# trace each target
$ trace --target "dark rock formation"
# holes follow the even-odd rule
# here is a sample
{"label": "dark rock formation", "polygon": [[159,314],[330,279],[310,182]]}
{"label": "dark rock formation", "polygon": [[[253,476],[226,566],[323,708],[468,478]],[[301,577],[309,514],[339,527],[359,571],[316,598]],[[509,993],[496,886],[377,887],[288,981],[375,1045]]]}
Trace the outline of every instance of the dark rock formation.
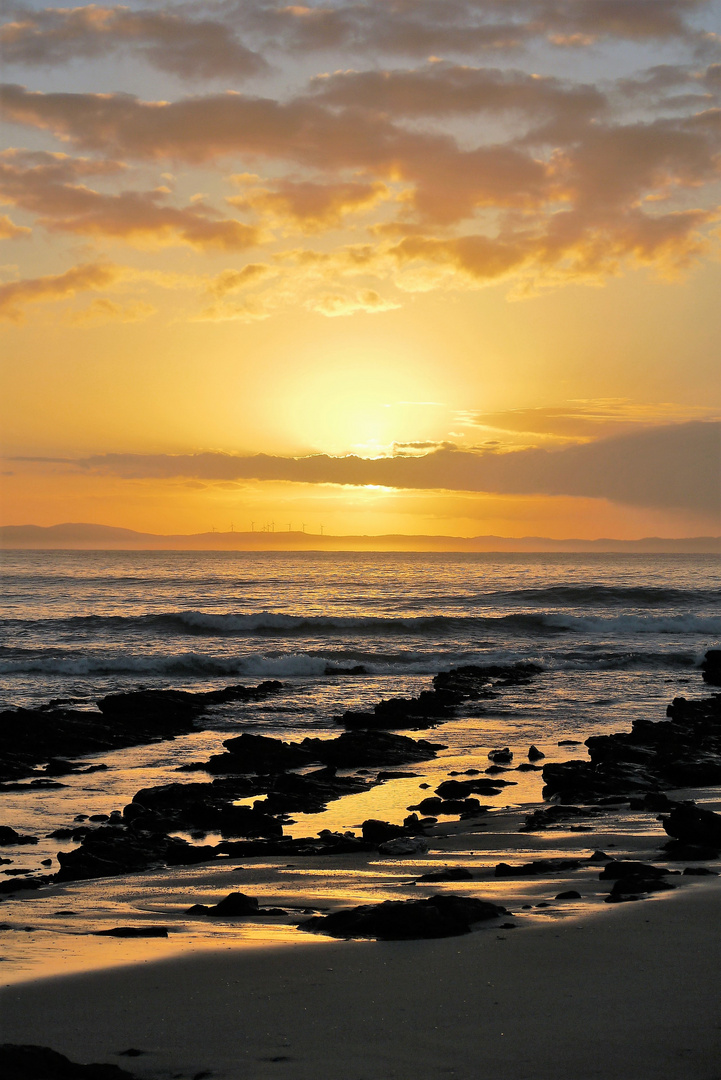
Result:
{"label": "dark rock formation", "polygon": [[664,829],[668,835],[686,844],[721,848],[721,815],[698,807],[692,802],[678,804],[674,807],[668,817],[661,818]]}
{"label": "dark rock formation", "polygon": [[342,938],[373,938],[381,940],[399,940],[448,937],[468,933],[473,924],[508,914],[505,908],[480,900],[448,894],[434,896],[423,900],[389,901],[374,905],[365,905],[337,912],[327,916],[315,916],[299,924],[301,930]]}
{"label": "dark rock formation", "polygon": [[448,868],[439,871],[426,873],[415,879],[418,883],[425,882],[436,882],[455,881],[472,880],[473,876],[470,871],[465,868],[458,867]]}
{"label": "dark rock formation", "polygon": [[408,806],[408,810],[416,810],[424,814],[429,814],[434,816],[443,815],[459,815],[463,817],[477,816],[488,811],[490,807],[481,805],[479,801],[473,798],[461,799],[443,799],[439,797],[429,797],[422,800],[417,804]]}
{"label": "dark rock formation", "polygon": [[78,848],[67,852],[60,851],[57,856],[60,868],[53,880],[60,881],[81,880],[112,876],[141,871],[154,864],[184,865],[210,860],[216,856],[216,849],[210,846],[196,847],[183,840],[160,833],[151,833],[114,825],[100,827],[87,833]]}
{"label": "dark rock formation", "polygon": [[246,793],[243,787],[213,783],[185,784],[173,783],[139,791],[123,812],[126,823],[144,826],[152,823],[154,814],[157,826],[170,830],[189,828],[220,831],[224,836],[271,837],[282,837],[282,825],[259,804],[252,806],[234,806],[233,801]]}
{"label": "dark rock formation", "polygon": [[606,865],[599,875],[599,880],[617,880],[632,877],[638,877],[646,879],[660,879],[672,873],[678,873],[664,868],[640,862],[627,860],[613,860]]}
{"label": "dark rock formation", "polygon": [[568,859],[558,858],[537,860],[523,864],[512,865],[502,862],[496,865],[494,872],[495,878],[520,877],[527,877],[547,873],[556,873],[578,868],[583,862],[578,859]]}
{"label": "dark rock formation", "polygon": [[504,786],[512,786],[515,782],[496,779],[489,779],[480,778],[465,781],[451,780],[443,781],[435,790],[436,794],[444,799],[451,798],[464,799],[473,794],[479,794],[487,796],[493,796],[499,794]]}
{"label": "dark rock formation", "polygon": [[215,905],[209,906],[198,904],[194,905],[187,910],[186,914],[203,915],[214,917],[238,917],[257,916],[265,912],[260,908],[257,898],[249,896],[243,893],[238,892],[229,894]]}
{"label": "dark rock formation", "polygon": [[706,683],[716,686],[721,686],[721,650],[715,649],[706,651],[705,657],[700,666],[703,673],[703,678]]}
{"label": "dark rock formation", "polygon": [[543,767],[544,797],[558,796],[565,802],[597,802],[605,797],[641,794],[656,798],[662,789],[707,785],[721,782],[721,696],[696,701],[677,698],[667,707],[667,720],[656,722],[640,719],[634,720],[631,732],[589,737],[586,741],[591,761],[578,760],[561,763],[550,763]]}
{"label": "dark rock formation", "polygon": [[525,684],[543,669],[534,664],[519,663],[506,665],[468,665],[440,673],[433,678],[433,690],[422,691],[416,698],[396,698],[382,701],[375,705],[372,712],[346,712],[338,721],[349,729],[404,728],[425,728],[453,717],[464,703],[495,697],[497,692],[491,688]]}
{"label": "dark rock formation", "polygon": [[0,1073],[5,1080],[135,1080],[134,1075],[112,1064],[80,1064],[72,1062],[65,1056],[46,1047],[5,1043],[0,1046]]}
{"label": "dark rock formation", "polygon": [[95,936],[108,936],[120,938],[168,938],[168,929],[164,926],[120,926],[93,932]]}
{"label": "dark rock formation", "polygon": [[170,690],[151,690],[109,695],[98,702],[99,712],[81,711],[55,707],[9,710],[0,713],[0,780],[14,780],[30,774],[38,765],[51,759],[65,759],[164,739],[187,733],[195,728],[197,719],[209,706],[227,701],[249,701],[264,698],[280,689],[281,683],[267,682],[255,687],[236,686],[213,692],[196,694]]}
{"label": "dark rock formation", "polygon": [[526,816],[524,824],[520,827],[518,831],[534,832],[556,827],[579,818],[586,818],[597,816],[601,811],[573,806],[554,806],[539,809]]}
{"label": "dark rock formation", "polygon": [[39,842],[36,837],[20,834],[15,830],[8,826],[0,826],[0,846],[23,845],[35,845]]}

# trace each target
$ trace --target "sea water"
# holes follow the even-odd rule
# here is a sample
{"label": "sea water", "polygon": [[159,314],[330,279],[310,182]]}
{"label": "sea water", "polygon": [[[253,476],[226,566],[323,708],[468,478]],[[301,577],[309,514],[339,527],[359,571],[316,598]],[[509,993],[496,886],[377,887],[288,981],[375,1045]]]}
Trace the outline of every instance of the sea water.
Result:
{"label": "sea water", "polygon": [[[396,779],[329,804],[323,814],[298,814],[283,828],[287,836],[315,836],[321,828],[356,830],[367,816],[400,822],[414,803],[453,771],[487,767],[489,750],[509,744],[520,762],[533,742],[551,761],[584,755],[587,735],[629,728],[637,716],[659,721],[673,696],[704,697],[698,664],[721,634],[721,568],[715,556],[663,555],[92,552],[6,552],[2,557],[4,606],[0,642],[0,688],[3,709],[59,701],[90,712],[105,693],[142,687],[200,690],[277,678],[284,688],[262,702],[213,707],[201,730],[173,740],[94,755],[106,770],[65,776],[57,788],[6,790],[0,796],[1,822],[38,837],[38,845],[12,849],[12,869],[41,870],[41,862],[74,845],[47,835],[79,814],[105,814],[123,808],[140,788],[171,782],[203,782],[208,774],[177,769],[222,751],[222,739],[245,730],[293,740],[307,735],[336,736],[343,710],[370,708],[381,698],[413,694],[430,686],[433,674],[461,664],[532,661],[542,669],[527,685],[499,688],[497,698],[466,705],[457,717],[419,735],[445,744],[435,760],[414,767],[415,777]],[[241,886],[257,893],[268,903],[353,901],[397,895],[399,869],[376,858],[349,869],[326,859],[307,860],[292,871],[251,861],[238,871],[215,865],[63,886],[63,903],[53,893],[31,894],[32,918],[42,930],[37,943],[19,929],[11,946],[13,978],[44,967],[55,949],[57,967],[110,962],[83,944],[54,909],[72,907],[85,927],[161,912],[178,919],[174,948],[213,944],[208,930],[182,922],[182,905]],[[513,771],[494,808],[485,850],[463,838],[444,841],[447,861],[473,868],[479,895],[495,894],[491,867],[513,847],[520,859],[565,852],[564,845],[592,843],[643,851],[660,829],[654,818],[644,813],[597,822],[595,835],[569,833],[537,850],[535,837],[516,833],[519,815],[541,800],[541,773]],[[225,927],[231,943],[245,942],[251,930]],[[436,867],[439,856],[431,854],[415,871]]]}

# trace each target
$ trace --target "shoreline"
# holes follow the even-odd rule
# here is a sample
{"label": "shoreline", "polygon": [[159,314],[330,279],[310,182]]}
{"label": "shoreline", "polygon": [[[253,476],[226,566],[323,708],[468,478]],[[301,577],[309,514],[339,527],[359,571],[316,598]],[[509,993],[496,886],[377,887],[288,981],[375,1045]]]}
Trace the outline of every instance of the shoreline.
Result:
{"label": "shoreline", "polygon": [[[717,1003],[721,980],[721,939],[717,933],[721,884],[716,880],[642,903],[619,905],[585,917],[515,930],[483,929],[465,937],[431,941],[311,943],[306,947],[210,952],[78,975],[50,977],[12,986],[1,992],[1,1041],[49,1045],[75,1061],[113,1061],[142,1078],[209,1072],[224,1080],[281,1076],[290,1080],[390,1080],[442,1080],[557,1080],[562,1074],[581,1080],[639,1075],[659,1080],[713,1080],[718,1074],[721,1040]],[[131,1059],[119,1055],[129,1047],[144,1051]]]}

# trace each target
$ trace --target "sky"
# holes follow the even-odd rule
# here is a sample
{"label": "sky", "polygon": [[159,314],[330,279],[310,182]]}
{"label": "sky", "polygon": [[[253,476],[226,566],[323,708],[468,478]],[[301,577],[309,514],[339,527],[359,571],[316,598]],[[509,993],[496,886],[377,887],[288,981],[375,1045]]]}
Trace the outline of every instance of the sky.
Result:
{"label": "sky", "polygon": [[721,502],[721,1],[712,0],[341,0],[297,5],[265,0],[53,6],[9,2],[1,27],[0,290],[2,524],[87,522],[165,533],[268,529],[347,534],[410,534],[636,538],[718,534]]}

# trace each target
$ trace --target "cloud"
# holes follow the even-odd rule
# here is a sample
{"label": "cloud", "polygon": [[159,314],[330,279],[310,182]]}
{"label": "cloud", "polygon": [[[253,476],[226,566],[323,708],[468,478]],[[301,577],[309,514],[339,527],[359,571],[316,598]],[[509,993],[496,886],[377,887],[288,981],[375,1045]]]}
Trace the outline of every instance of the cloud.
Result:
{"label": "cloud", "polygon": [[339,225],[347,215],[368,209],[390,195],[387,186],[381,182],[360,183],[352,181],[321,182],[284,180],[279,181],[271,188],[254,184],[248,185],[244,177],[237,177],[236,182],[247,184],[246,194],[227,198],[228,203],[241,210],[253,210],[264,216],[295,225],[303,232],[310,233]]}
{"label": "cloud", "polygon": [[139,300],[131,300],[124,303],[119,303],[106,297],[100,297],[93,300],[88,307],[70,315],[67,320],[72,324],[81,325],[92,323],[125,322],[136,322],[143,321],[156,313],[156,309],[149,303]]}
{"label": "cloud", "polygon": [[521,495],[557,495],[598,498],[641,507],[672,508],[708,514],[721,512],[718,466],[721,455],[721,422],[691,422],[659,427],[556,450],[532,449],[500,453],[439,449],[422,456],[412,455],[373,459],[319,455],[297,458],[286,458],[262,454],[245,456],[214,453],[167,455],[106,454],[78,460],[76,464],[83,469],[131,478],[191,478],[201,480],[271,480],[310,484],[375,485],[393,488],[482,492]]}
{"label": "cloud", "polygon": [[30,236],[32,232],[30,228],[16,225],[7,215],[0,215],[0,239],[17,239],[26,238]]}
{"label": "cloud", "polygon": [[10,150],[0,153],[0,199],[38,216],[38,223],[49,231],[117,239],[130,243],[185,244],[202,249],[242,250],[258,242],[259,230],[232,219],[224,218],[200,202],[181,208],[164,205],[168,190],[124,191],[117,194],[101,193],[80,182],[87,176],[113,176],[123,168],[115,161],[98,161],[59,154]]}
{"label": "cloud", "polygon": [[106,264],[92,263],[76,266],[61,274],[21,280],[0,285],[0,317],[17,322],[22,320],[25,306],[30,303],[51,301],[75,296],[79,292],[103,289],[119,278],[121,272],[119,268]]}
{"label": "cloud", "polygon": [[345,49],[359,53],[423,56],[442,53],[476,54],[484,50],[518,50],[534,40],[543,39],[558,47],[584,48],[605,39],[643,43],[669,41],[683,42],[696,49],[703,49],[709,37],[693,25],[693,16],[708,7],[708,0],[486,0],[470,3],[466,0],[418,0],[392,4],[351,1],[324,5],[271,3],[249,5],[236,3],[233,10],[247,28],[265,34],[267,47],[281,46],[290,51]]}
{"label": "cloud", "polygon": [[652,427],[665,423],[708,418],[709,410],[702,407],[686,407],[671,403],[641,404],[624,399],[598,399],[583,401],[572,401],[560,406],[551,406],[483,413],[468,413],[466,419],[476,425],[513,433],[554,436],[566,439],[593,438],[633,430],[643,426]]}
{"label": "cloud", "polygon": [[111,7],[91,4],[73,8],[48,8],[34,12],[26,11],[0,28],[0,46],[5,64],[21,64],[27,66],[56,66],[73,60],[105,57],[118,52],[131,52],[136,57],[141,56],[158,68],[186,79],[246,78],[264,72],[268,66],[262,57],[242,44],[229,27],[218,21],[195,19],[168,10],[132,9],[123,6]]}
{"label": "cloud", "polygon": [[257,284],[277,274],[276,270],[268,265],[251,263],[239,270],[229,269],[216,276],[208,285],[208,291],[214,296],[219,299],[230,293],[235,293],[241,290]]}
{"label": "cloud", "polygon": [[435,62],[416,69],[355,71],[343,71],[317,76],[311,80],[310,89],[316,100],[335,106],[365,108],[397,116],[444,116],[458,114],[517,112],[535,118],[561,117],[587,119],[604,111],[607,105],[606,96],[594,86],[570,83],[553,77],[533,75],[514,69],[460,66],[444,62]]}
{"label": "cloud", "polygon": [[306,306],[311,310],[329,317],[345,316],[359,312],[376,313],[395,309],[399,307],[398,303],[382,297],[374,289],[364,289],[352,294],[327,293],[307,301]]}

